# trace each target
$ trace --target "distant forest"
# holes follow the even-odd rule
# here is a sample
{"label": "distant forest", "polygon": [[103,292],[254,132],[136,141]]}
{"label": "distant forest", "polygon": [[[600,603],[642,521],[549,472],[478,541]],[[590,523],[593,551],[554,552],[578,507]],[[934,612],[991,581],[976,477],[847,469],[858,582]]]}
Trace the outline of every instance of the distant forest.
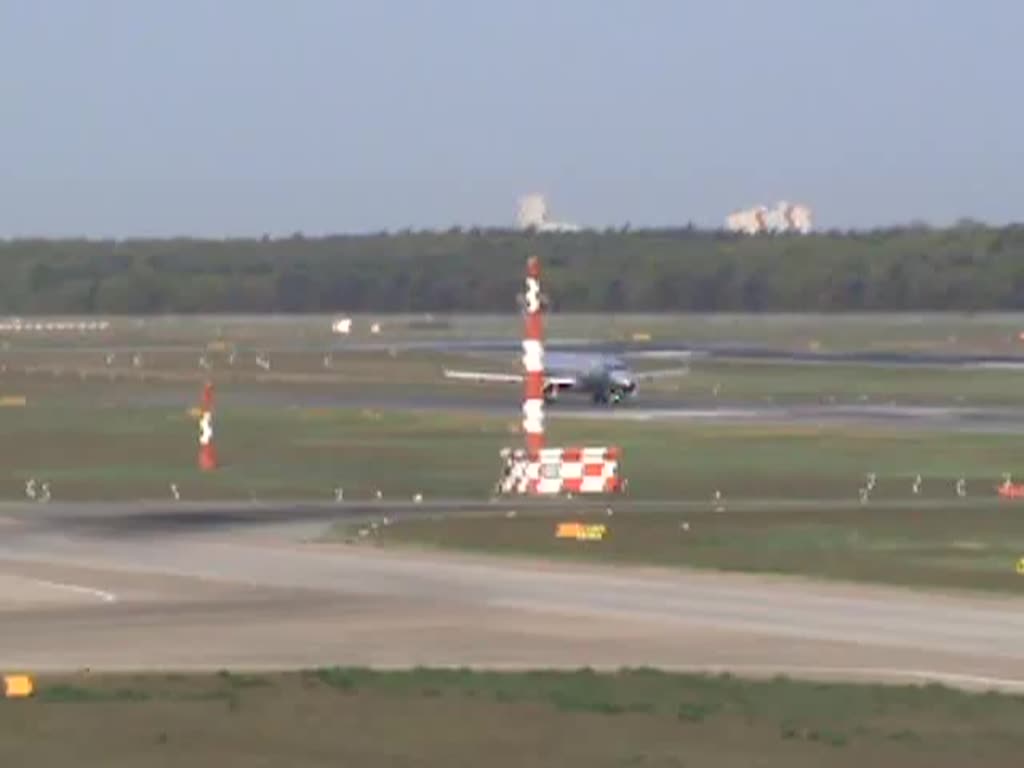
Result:
{"label": "distant forest", "polygon": [[749,237],[691,229],[585,231],[576,233],[534,234],[504,230],[461,230],[308,238],[213,240],[180,239],[109,241],[71,240],[0,240],[0,315],[77,314],[392,312],[514,312],[525,258],[533,252],[542,258],[546,290],[557,312],[805,312],[932,310],[980,311],[1024,309],[1024,226],[994,228],[968,223],[948,229],[911,228],[871,231]]}

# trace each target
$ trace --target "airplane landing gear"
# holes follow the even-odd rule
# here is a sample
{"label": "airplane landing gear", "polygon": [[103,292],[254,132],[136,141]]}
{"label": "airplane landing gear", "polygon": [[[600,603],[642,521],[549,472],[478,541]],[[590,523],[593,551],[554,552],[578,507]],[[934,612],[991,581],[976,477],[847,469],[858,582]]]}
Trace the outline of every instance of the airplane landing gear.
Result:
{"label": "airplane landing gear", "polygon": [[592,399],[595,404],[604,405],[617,405],[621,403],[623,399],[623,394],[615,390],[610,391],[598,392],[593,393]]}

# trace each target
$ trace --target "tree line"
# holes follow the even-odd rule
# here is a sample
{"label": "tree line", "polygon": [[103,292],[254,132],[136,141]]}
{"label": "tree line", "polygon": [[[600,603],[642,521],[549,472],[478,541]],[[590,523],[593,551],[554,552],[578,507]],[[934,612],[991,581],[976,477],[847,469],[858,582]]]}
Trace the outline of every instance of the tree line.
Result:
{"label": "tree line", "polygon": [[911,227],[886,230],[750,237],[690,228],[633,231],[617,230],[535,234],[505,230],[461,230],[306,238],[115,240],[0,240],[0,314],[314,313],[319,312],[498,312],[515,310],[526,256],[535,253],[543,260],[545,288],[556,310],[566,312],[823,312],[927,310],[944,311],[1018,310],[1024,308],[1024,226],[990,227],[969,223],[946,229]]}

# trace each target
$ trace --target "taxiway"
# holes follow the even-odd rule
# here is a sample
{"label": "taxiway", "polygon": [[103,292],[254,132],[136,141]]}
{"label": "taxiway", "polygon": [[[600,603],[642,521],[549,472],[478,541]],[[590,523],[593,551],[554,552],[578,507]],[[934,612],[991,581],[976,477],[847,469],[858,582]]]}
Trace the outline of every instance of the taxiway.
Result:
{"label": "taxiway", "polygon": [[[1011,597],[942,594],[890,588],[816,583],[798,579],[628,567],[611,568],[378,548],[373,545],[322,543],[318,535],[333,518],[367,512],[363,509],[221,507],[183,511],[164,506],[39,505],[0,508],[0,669],[41,671],[77,669],[261,669],[340,664],[385,666],[592,667],[640,666],[834,678],[939,681],[967,687],[1024,690],[1024,600]],[[409,510],[395,508],[396,520]]]}

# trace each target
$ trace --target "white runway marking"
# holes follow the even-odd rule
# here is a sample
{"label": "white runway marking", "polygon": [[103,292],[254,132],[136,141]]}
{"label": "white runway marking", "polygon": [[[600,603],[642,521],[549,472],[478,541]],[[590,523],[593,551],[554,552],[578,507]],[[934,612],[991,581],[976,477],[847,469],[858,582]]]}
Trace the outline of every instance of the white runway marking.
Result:
{"label": "white runway marking", "polygon": [[42,586],[73,592],[94,597],[106,603],[113,603],[117,602],[117,596],[113,593],[95,588],[72,584],[42,580],[38,579],[32,579],[33,582]]}

